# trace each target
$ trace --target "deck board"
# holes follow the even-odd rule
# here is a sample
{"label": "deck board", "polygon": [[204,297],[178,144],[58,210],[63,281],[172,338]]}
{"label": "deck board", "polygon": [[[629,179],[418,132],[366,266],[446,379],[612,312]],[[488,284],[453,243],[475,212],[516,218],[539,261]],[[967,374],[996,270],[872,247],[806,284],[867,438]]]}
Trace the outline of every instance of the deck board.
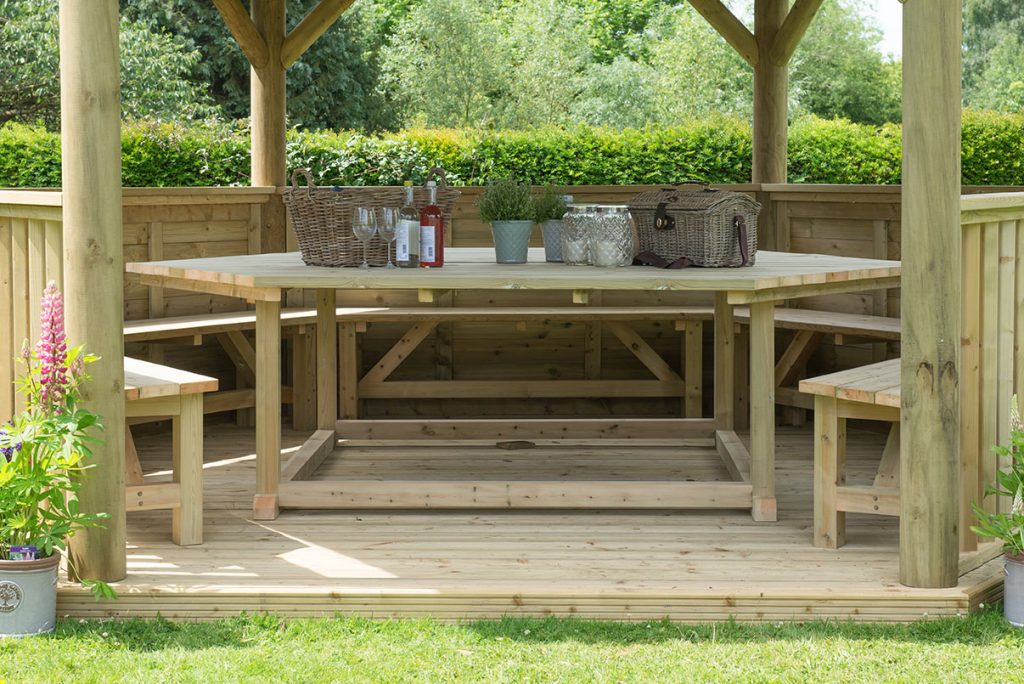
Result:
{"label": "deck board", "polygon": [[[128,579],[117,586],[121,600],[97,603],[75,585],[60,586],[60,614],[85,617],[162,615],[169,618],[211,618],[246,611],[268,611],[287,616],[349,614],[385,617],[429,615],[446,620],[522,615],[567,615],[616,619],[761,620],[828,618],[894,621],[963,613],[997,597],[1001,576],[997,561],[966,575],[958,588],[939,590],[908,589],[898,584],[898,520],[864,515],[849,516],[847,545],[837,550],[815,549],[811,543],[811,432],[780,429],[778,436],[779,523],[756,523],[743,511],[418,511],[412,512],[286,511],[274,522],[253,522],[249,505],[254,489],[254,435],[251,429],[218,424],[207,428],[205,545],[181,548],[169,541],[169,512],[146,512],[129,516]],[[327,459],[315,478],[444,479],[729,479],[712,446],[693,441],[661,442],[562,446],[540,443],[537,448],[509,452],[485,443],[415,447],[405,443],[373,447],[353,441]],[[870,482],[885,436],[861,431],[850,439],[850,482]],[[170,454],[165,437],[141,436],[137,442],[148,481],[166,477]],[[284,450],[295,450],[306,435],[284,430]]]}

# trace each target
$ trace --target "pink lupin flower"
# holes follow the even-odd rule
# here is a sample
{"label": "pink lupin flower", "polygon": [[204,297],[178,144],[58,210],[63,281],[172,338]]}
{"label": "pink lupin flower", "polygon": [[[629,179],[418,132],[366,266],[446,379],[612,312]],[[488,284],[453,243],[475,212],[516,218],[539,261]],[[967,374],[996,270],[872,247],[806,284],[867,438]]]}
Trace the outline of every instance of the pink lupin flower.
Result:
{"label": "pink lupin flower", "polygon": [[55,282],[50,281],[45,288],[41,303],[41,333],[35,349],[38,365],[40,391],[39,398],[41,403],[58,407],[63,401],[68,386],[67,367],[67,344],[64,323],[64,304],[62,295]]}

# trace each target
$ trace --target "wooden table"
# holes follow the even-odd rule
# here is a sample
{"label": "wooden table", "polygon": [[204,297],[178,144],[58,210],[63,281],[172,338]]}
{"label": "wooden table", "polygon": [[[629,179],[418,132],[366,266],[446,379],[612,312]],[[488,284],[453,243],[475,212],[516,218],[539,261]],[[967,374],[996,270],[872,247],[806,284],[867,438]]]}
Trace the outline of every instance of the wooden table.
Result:
{"label": "wooden table", "polygon": [[[280,313],[283,292],[291,287],[317,290],[317,348],[318,430],[289,463],[309,463],[312,456],[329,452],[335,446],[338,427],[336,289],[413,289],[430,302],[434,290],[560,290],[572,293],[572,302],[585,302],[589,291],[628,290],[701,291],[715,293],[715,418],[672,420],[672,426],[686,425],[685,435],[713,436],[724,463],[736,482],[695,483],[695,482],[572,483],[578,487],[569,493],[558,482],[461,482],[462,495],[444,497],[452,505],[481,507],[500,498],[508,507],[750,508],[755,521],[777,519],[774,481],[774,306],[791,298],[861,291],[899,286],[900,266],[898,262],[821,255],[758,252],[756,266],[745,268],[663,270],[631,268],[570,267],[543,261],[543,250],[531,249],[530,262],[522,265],[495,265],[492,248],[449,248],[444,268],[399,270],[305,267],[297,252],[127,264],[130,277],[151,286],[217,294],[255,301],[256,325],[257,491],[253,514],[259,519],[275,519],[279,508],[351,508],[377,505],[412,507],[440,483],[416,483],[422,498],[383,482],[337,483],[301,481],[286,469],[286,482],[280,482]],[[733,305],[750,305],[750,452],[734,434]],[[544,433],[543,421],[529,421],[542,433],[571,437],[607,434],[601,427],[629,421],[584,419],[550,421],[549,432]],[[362,487],[372,495],[351,496]],[[456,483],[443,483],[449,495]]]}

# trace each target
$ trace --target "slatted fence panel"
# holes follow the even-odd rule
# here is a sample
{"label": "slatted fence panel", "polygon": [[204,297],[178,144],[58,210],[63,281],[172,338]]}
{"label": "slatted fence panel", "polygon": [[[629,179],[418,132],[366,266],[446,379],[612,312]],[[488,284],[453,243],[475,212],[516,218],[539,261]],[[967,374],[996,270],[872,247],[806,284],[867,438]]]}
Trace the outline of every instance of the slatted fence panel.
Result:
{"label": "slatted fence panel", "polygon": [[1004,467],[992,453],[994,444],[1008,444],[1012,397],[1024,390],[1021,353],[1024,327],[1024,193],[1003,193],[965,197],[962,201],[962,260],[963,324],[961,338],[961,378],[962,542],[964,550],[975,549],[979,540],[968,530],[975,520],[969,502],[980,502],[987,511],[1004,510],[1011,502],[984,498],[984,489],[995,482],[997,468]]}

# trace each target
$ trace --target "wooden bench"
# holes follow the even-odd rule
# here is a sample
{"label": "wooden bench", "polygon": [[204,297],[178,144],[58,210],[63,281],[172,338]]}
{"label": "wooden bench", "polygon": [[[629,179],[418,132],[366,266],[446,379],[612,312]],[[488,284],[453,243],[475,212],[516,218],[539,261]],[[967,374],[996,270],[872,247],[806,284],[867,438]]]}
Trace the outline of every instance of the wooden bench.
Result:
{"label": "wooden bench", "polygon": [[[789,417],[792,424],[803,425],[804,411],[813,408],[813,399],[799,391],[797,384],[806,371],[806,364],[827,336],[831,336],[837,345],[870,342],[880,345],[875,354],[878,361],[886,358],[884,344],[900,340],[900,318],[794,308],[778,307],[775,311],[775,325],[777,330],[793,331],[793,337],[778,358],[775,371],[776,404],[790,408]],[[745,333],[738,338],[737,358],[739,365],[738,375],[743,377],[749,338]],[[737,382],[738,400],[737,415],[744,415],[745,401],[744,382]],[[736,307],[734,317],[738,324],[749,325],[749,308]]]}
{"label": "wooden bench", "polygon": [[[458,322],[509,322],[521,329],[529,322],[580,322],[588,325],[586,363],[593,376],[599,375],[600,357],[600,329],[594,324],[603,324],[647,366],[661,383],[676,382],[675,390],[682,399],[685,416],[700,416],[703,398],[701,385],[703,322],[713,318],[713,307],[485,307],[422,306],[418,307],[336,307],[336,319],[341,327],[342,354],[351,360],[352,368],[343,368],[343,372],[355,371],[357,352],[343,348],[372,323],[400,323],[412,326],[361,384],[373,398],[386,398],[395,386],[390,382],[388,388],[376,388],[415,347],[439,327]],[[255,312],[223,313],[125,322],[124,329],[125,342],[188,342],[199,344],[204,336],[213,334],[235,364],[242,388],[214,394],[206,404],[207,413],[254,406],[255,349],[244,333],[255,328]],[[293,334],[292,389],[283,393],[283,399],[294,401],[294,427],[299,430],[315,428],[315,335],[310,334],[316,322],[316,309],[287,309],[281,313],[282,329]],[[684,338],[682,376],[676,372],[625,323],[650,320],[675,321]],[[650,382],[606,381],[604,390],[623,396],[650,394],[654,389]],[[601,388],[591,385],[585,389],[560,380],[557,388],[548,388],[548,392],[570,391],[569,396],[600,396]],[[490,393],[517,392],[517,386],[488,383]],[[659,397],[674,391],[662,386]],[[426,385],[416,385],[417,391],[426,391]],[[473,391],[460,385],[464,395]]]}
{"label": "wooden bench", "polygon": [[[814,486],[814,544],[819,547],[836,548],[845,544],[845,512],[852,512],[899,516],[900,358],[800,381],[800,391],[814,396],[815,434]],[[847,485],[845,457],[846,437],[846,421],[851,418],[884,421],[892,424],[877,473],[871,485]]]}
{"label": "wooden bench", "polygon": [[[355,333],[364,332],[371,323],[406,323],[420,326],[409,332],[420,340],[393,349],[396,355],[404,349],[403,357],[432,332],[438,337],[442,365],[451,338],[446,326],[452,323],[509,321],[522,330],[528,322],[577,322],[587,324],[584,354],[588,377],[592,380],[599,376],[601,323],[609,323],[606,327],[661,379],[685,382],[684,416],[700,416],[703,397],[701,379],[703,323],[713,318],[712,306],[630,308],[602,306],[556,307],[476,307],[422,306],[418,307],[336,307],[336,318],[340,324],[353,324]],[[125,322],[125,342],[179,342],[200,344],[205,336],[213,335],[235,365],[239,388],[210,395],[205,404],[206,413],[254,407],[255,351],[245,333],[255,328],[255,312],[244,311]],[[899,319],[884,317],[779,307],[775,313],[776,328],[796,333],[776,364],[776,402],[781,405],[809,410],[813,401],[799,392],[795,385],[810,356],[828,334],[839,343],[868,340],[885,342],[899,340]],[[283,389],[282,400],[293,404],[293,427],[302,430],[315,429],[315,335],[316,311],[313,307],[282,310],[281,319],[283,333],[292,339],[291,356],[292,386]],[[636,321],[674,319],[684,339],[682,377],[676,377],[666,364],[622,324]],[[738,381],[736,414],[745,426],[746,406],[745,369],[749,343],[744,333],[737,340]],[[737,307],[734,315],[739,330],[749,324],[749,308]],[[649,391],[647,386],[606,385],[605,392]],[[396,385],[383,390],[370,387],[382,371],[376,372],[364,386],[371,395],[378,390],[390,394]],[[599,389],[591,384],[590,389],[576,388],[576,394]],[[566,385],[551,386],[550,392],[566,390]],[[425,384],[405,389],[426,391]],[[462,394],[472,393],[472,387],[462,386]]]}
{"label": "wooden bench", "polygon": [[129,427],[126,426],[126,511],[172,509],[172,540],[179,545],[201,545],[203,536],[203,393],[217,390],[218,383],[216,379],[132,358],[124,358],[126,418],[171,418],[173,424],[172,447],[172,482],[146,485]]}

